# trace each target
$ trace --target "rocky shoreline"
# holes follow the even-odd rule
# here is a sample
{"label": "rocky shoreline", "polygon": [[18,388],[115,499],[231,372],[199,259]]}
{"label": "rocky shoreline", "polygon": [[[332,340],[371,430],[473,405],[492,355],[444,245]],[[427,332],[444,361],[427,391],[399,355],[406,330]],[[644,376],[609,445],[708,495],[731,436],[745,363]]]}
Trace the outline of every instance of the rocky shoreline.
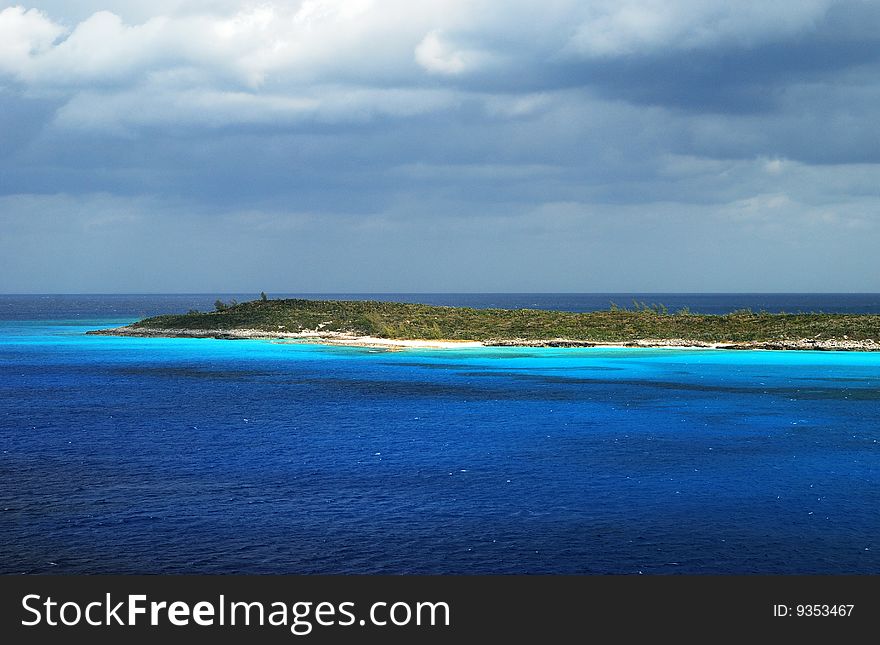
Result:
{"label": "rocky shoreline", "polygon": [[870,339],[863,340],[841,339],[812,339],[722,342],[714,343],[684,339],[642,339],[625,342],[601,342],[564,339],[531,340],[521,339],[491,339],[484,341],[420,340],[389,339],[319,330],[298,332],[268,331],[256,329],[207,330],[189,329],[165,329],[124,326],[124,327],[94,330],[85,333],[92,335],[165,338],[207,338],[229,340],[246,339],[282,340],[337,345],[396,348],[528,347],[576,348],[581,347],[672,348],[747,350],[855,351],[880,351],[880,342]]}
{"label": "rocky shoreline", "polygon": [[880,343],[871,339],[866,340],[810,339],[761,341],[710,342],[681,339],[643,339],[614,343],[583,341],[563,339],[537,340],[512,339],[508,340],[488,341],[483,344],[490,346],[545,347],[599,347],[656,348],[660,347],[675,348],[748,350],[760,349],[769,350],[834,351],[880,351]]}

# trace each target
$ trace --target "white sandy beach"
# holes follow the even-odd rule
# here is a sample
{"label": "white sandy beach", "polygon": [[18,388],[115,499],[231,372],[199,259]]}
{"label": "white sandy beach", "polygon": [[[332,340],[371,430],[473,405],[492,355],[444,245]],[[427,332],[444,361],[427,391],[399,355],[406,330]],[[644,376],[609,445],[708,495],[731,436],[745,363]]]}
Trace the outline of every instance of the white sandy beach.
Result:
{"label": "white sandy beach", "polygon": [[747,349],[780,350],[869,351],[880,351],[880,342],[872,340],[829,339],[818,340],[812,339],[768,341],[726,342],[702,342],[683,339],[639,339],[628,343],[583,341],[559,338],[542,340],[508,339],[487,341],[466,341],[442,339],[394,339],[357,335],[321,330],[307,330],[299,332],[269,331],[254,329],[210,330],[184,329],[150,329],[127,326],[86,332],[97,335],[152,337],[211,338],[220,339],[262,339],[283,342],[309,343],[344,346],[383,348],[390,350],[417,349],[463,349],[487,347],[542,347],[565,348],[589,347],[604,348],[649,348],[743,350]]}
{"label": "white sandy beach", "polygon": [[368,336],[356,336],[341,334],[333,334],[328,332],[323,334],[306,334],[298,337],[299,342],[312,342],[322,344],[393,349],[454,349],[477,348],[486,346],[483,342],[475,341],[439,340],[417,339],[408,340],[383,338]]}

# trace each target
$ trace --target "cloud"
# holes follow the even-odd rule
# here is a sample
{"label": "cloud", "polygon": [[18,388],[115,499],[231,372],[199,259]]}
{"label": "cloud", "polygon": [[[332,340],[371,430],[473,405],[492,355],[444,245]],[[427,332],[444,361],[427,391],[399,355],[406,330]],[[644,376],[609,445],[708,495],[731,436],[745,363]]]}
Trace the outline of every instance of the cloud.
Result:
{"label": "cloud", "polygon": [[139,24],[127,24],[116,12],[98,11],[69,28],[53,20],[42,12],[13,6],[0,13],[0,32],[15,36],[1,51],[3,68],[23,82],[40,87],[89,82],[117,82],[123,78],[130,84],[137,84],[152,74],[194,67],[201,71],[205,79],[227,77],[249,87],[258,87],[272,76],[281,82],[313,79],[317,73],[325,80],[328,73],[347,75],[350,65],[362,71],[381,67],[415,69],[411,56],[440,5],[425,14],[408,7],[410,3],[363,0],[307,0],[294,6],[265,4],[242,7],[230,14],[157,14]]}
{"label": "cloud", "polygon": [[685,50],[698,50],[724,45],[751,47],[766,41],[789,37],[811,30],[833,4],[833,0],[804,0],[796,2],[765,2],[761,0],[744,0],[734,3],[723,0],[610,0],[589,4],[588,14],[568,43],[571,51],[590,57],[645,55],[662,48]]}
{"label": "cloud", "polygon": [[[293,106],[316,100],[315,109],[342,118],[339,103],[317,98],[329,86],[389,93],[381,102],[386,106],[426,88],[443,88],[478,101],[490,94],[486,109],[499,118],[515,117],[531,110],[534,98],[578,86],[626,102],[725,112],[766,111],[776,106],[780,87],[799,82],[833,79],[843,71],[880,59],[877,46],[850,51],[846,40],[857,26],[838,17],[851,2],[824,0],[773,3],[676,0],[671,2],[554,0],[548,3],[450,0],[412,3],[401,0],[308,0],[298,3],[261,4],[199,3],[189,10],[186,3],[166,2],[141,22],[128,22],[120,13],[142,16],[146,5],[140,2],[122,3],[116,11],[98,11],[69,26],[38,10],[12,6],[0,14],[0,73],[32,95],[62,96],[72,103],[67,113],[79,114],[81,105],[97,94],[119,110],[108,122],[144,122],[122,113],[131,102],[180,104],[183,117],[199,96],[218,97],[199,106],[208,124],[230,120],[229,102],[263,103],[266,114],[276,114],[285,99]],[[352,101],[352,120],[362,121],[361,101]],[[242,123],[252,123],[256,107],[242,109]],[[498,93],[510,94],[509,110],[499,109]],[[79,126],[84,119],[65,116],[59,122]],[[173,110],[151,110],[173,122]],[[860,32],[860,38],[879,38]]]}
{"label": "cloud", "polygon": [[[34,0],[38,8],[8,7],[0,12],[0,273],[8,289],[49,289],[52,277],[33,279],[37,257],[76,290],[87,290],[119,263],[162,265],[155,260],[171,248],[174,260],[153,279],[168,289],[246,288],[250,279],[273,290],[344,289],[713,289],[759,287],[767,275],[779,275],[778,289],[811,288],[796,270],[827,260],[834,269],[822,285],[843,287],[854,274],[862,290],[878,289],[875,252],[867,248],[880,212],[880,35],[875,33],[880,7],[857,0],[808,0],[787,2],[506,0],[307,0],[296,2],[133,0],[118,2]],[[220,277],[204,272],[190,254],[205,258],[236,257]],[[269,285],[259,277],[266,274],[300,276],[304,284]],[[141,283],[133,268],[113,284]],[[83,280],[68,277],[63,266],[79,266]],[[182,271],[193,278],[186,286],[175,281]]]}
{"label": "cloud", "polygon": [[52,49],[53,44],[65,31],[63,27],[53,22],[42,11],[15,6],[0,11],[0,71],[21,78],[26,78],[33,59]]}
{"label": "cloud", "polygon": [[207,89],[154,89],[150,87],[110,93],[81,92],[58,110],[54,123],[57,127],[87,131],[107,131],[124,134],[132,128],[155,127],[172,124],[176,127],[221,128],[233,125],[271,125],[277,128],[306,123],[365,122],[384,117],[407,118],[455,106],[456,98],[444,90],[421,89],[382,89],[363,88],[349,89],[331,86],[311,88],[300,95],[274,94],[265,93],[258,95],[242,91],[222,91]]}
{"label": "cloud", "polygon": [[472,49],[458,48],[448,41],[437,29],[428,33],[417,46],[415,50],[415,59],[428,73],[454,76],[486,67],[492,63],[492,56],[484,52]]}
{"label": "cloud", "polygon": [[420,42],[415,51],[416,61],[429,72],[444,74],[459,74],[466,69],[465,55],[460,51],[455,50],[448,44],[442,40],[438,32],[432,31]]}
{"label": "cloud", "polygon": [[769,159],[764,162],[764,169],[767,173],[771,174],[776,175],[782,172],[785,164],[783,159],[776,158],[772,158],[774,159]]}

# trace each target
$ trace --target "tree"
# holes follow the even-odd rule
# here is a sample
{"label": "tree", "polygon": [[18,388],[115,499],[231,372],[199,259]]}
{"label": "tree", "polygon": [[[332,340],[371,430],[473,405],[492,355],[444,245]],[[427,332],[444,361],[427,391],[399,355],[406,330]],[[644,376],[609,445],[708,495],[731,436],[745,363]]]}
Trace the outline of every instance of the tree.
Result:
{"label": "tree", "polygon": [[261,291],[260,296],[260,300],[264,302],[266,302],[268,299],[267,294],[263,291]]}
{"label": "tree", "polygon": [[219,299],[217,299],[214,304],[215,310],[219,312],[221,311],[225,311],[228,307],[226,303]]}

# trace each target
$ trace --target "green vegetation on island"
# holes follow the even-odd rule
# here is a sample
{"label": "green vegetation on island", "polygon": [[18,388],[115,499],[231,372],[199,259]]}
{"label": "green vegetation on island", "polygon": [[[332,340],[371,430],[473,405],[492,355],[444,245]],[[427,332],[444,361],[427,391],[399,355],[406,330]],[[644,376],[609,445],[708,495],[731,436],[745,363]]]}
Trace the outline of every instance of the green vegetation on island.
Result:
{"label": "green vegetation on island", "polygon": [[811,313],[772,313],[743,310],[724,315],[695,314],[685,310],[669,312],[661,305],[648,306],[638,303],[628,309],[612,305],[609,310],[585,313],[524,309],[515,310],[436,306],[395,302],[288,299],[269,299],[261,294],[260,300],[238,303],[216,302],[216,311],[156,316],[125,327],[133,333],[167,330],[198,333],[213,332],[220,334],[236,330],[258,330],[271,334],[299,333],[307,331],[328,332],[393,339],[433,339],[479,341],[490,344],[502,344],[506,341],[545,341],[553,339],[601,343],[625,343],[643,340],[683,340],[698,343],[768,343],[792,341],[831,341],[873,343],[880,339],[880,315]]}

